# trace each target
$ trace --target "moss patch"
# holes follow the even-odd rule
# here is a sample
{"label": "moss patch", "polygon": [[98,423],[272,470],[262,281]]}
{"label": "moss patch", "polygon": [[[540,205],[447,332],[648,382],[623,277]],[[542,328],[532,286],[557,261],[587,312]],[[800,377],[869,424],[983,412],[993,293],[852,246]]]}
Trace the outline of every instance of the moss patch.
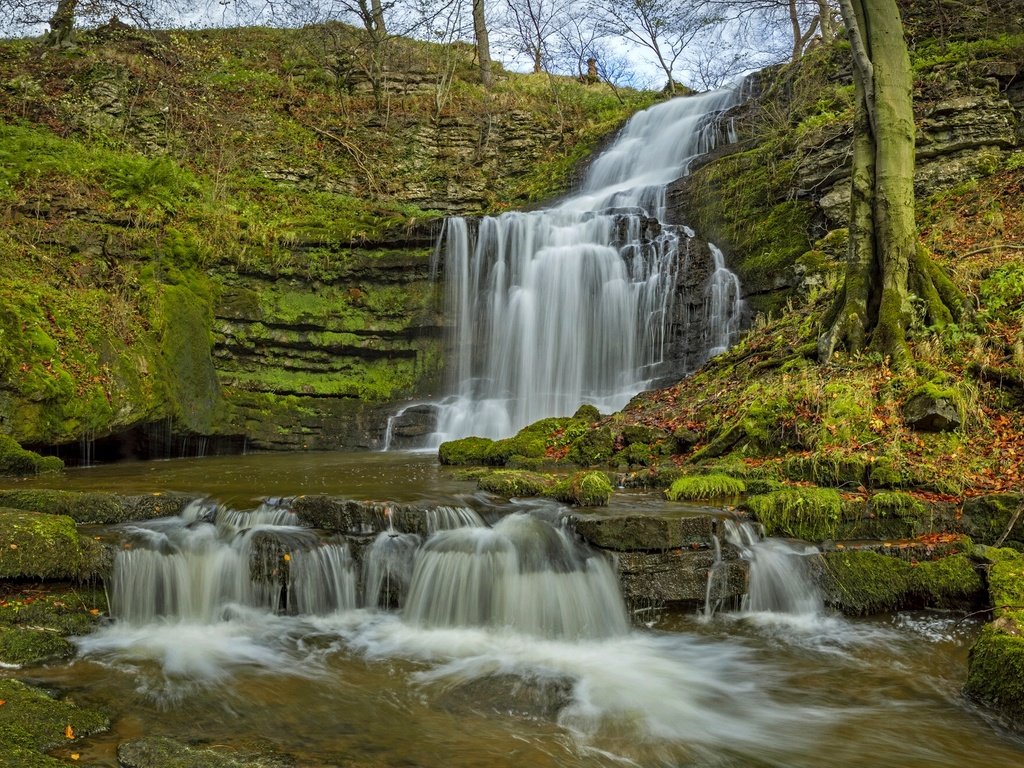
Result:
{"label": "moss patch", "polygon": [[689,500],[704,500],[727,497],[734,497],[744,493],[747,489],[744,481],[727,475],[719,474],[702,475],[682,477],[675,480],[665,492],[665,497],[672,501]]}
{"label": "moss patch", "polygon": [[477,480],[480,489],[508,498],[543,496],[550,495],[553,491],[556,482],[552,476],[521,470],[495,470],[482,475]]}
{"label": "moss patch", "polygon": [[764,494],[752,496],[746,500],[745,505],[764,526],[767,536],[787,536],[812,541],[820,541],[834,537],[842,515],[842,501],[837,491],[823,488],[789,488]]}
{"label": "moss patch", "polygon": [[553,491],[554,498],[562,502],[578,506],[606,506],[613,492],[613,487],[606,474],[602,472],[592,471],[585,471],[576,473],[556,485]]}
{"label": "moss patch", "polygon": [[446,465],[488,465],[494,441],[487,438],[477,437],[468,437],[457,440],[445,442],[440,445],[438,451],[438,458],[441,464]]}
{"label": "moss patch", "polygon": [[74,655],[74,646],[56,632],[19,627],[0,627],[0,663],[21,666],[32,665],[56,659],[68,658]]}
{"label": "moss patch", "polygon": [[[17,680],[0,680],[0,698],[6,702],[0,709],[0,749],[6,754],[17,754],[22,762],[14,762],[13,766],[46,765],[51,764],[43,761],[32,763],[33,753],[38,753],[72,743],[67,736],[69,726],[76,739],[109,729],[109,719],[99,711],[76,707],[71,702],[57,700]],[[61,761],[50,761],[59,765],[67,765]]]}
{"label": "moss patch", "polygon": [[12,438],[6,435],[0,435],[0,475],[11,475],[15,476],[34,475],[46,472],[58,472],[65,466],[60,459],[55,457],[44,457],[32,451],[25,450]]}
{"label": "moss patch", "polygon": [[42,514],[13,510],[0,510],[0,578],[16,579],[21,578],[56,579],[80,577],[87,574],[94,565],[97,554],[90,541],[80,539],[73,520],[66,516]]}

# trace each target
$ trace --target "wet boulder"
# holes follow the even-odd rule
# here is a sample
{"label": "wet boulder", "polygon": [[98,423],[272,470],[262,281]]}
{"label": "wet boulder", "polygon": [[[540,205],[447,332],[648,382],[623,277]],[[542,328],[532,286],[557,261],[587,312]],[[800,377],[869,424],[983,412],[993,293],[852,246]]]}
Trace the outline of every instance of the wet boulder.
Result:
{"label": "wet boulder", "polygon": [[714,517],[707,515],[672,518],[641,515],[628,515],[624,516],[604,517],[591,516],[575,518],[575,532],[591,545],[620,552],[637,551],[660,551],[679,548],[707,548],[711,546]]}
{"label": "wet boulder", "polygon": [[961,413],[951,393],[929,388],[911,396],[903,407],[904,422],[911,428],[920,432],[944,432],[957,430],[962,424]]}
{"label": "wet boulder", "polygon": [[103,557],[102,547],[91,539],[79,537],[73,520],[67,516],[43,514],[0,508],[0,578],[9,579],[33,578],[38,579],[67,579],[84,577],[100,569]]}

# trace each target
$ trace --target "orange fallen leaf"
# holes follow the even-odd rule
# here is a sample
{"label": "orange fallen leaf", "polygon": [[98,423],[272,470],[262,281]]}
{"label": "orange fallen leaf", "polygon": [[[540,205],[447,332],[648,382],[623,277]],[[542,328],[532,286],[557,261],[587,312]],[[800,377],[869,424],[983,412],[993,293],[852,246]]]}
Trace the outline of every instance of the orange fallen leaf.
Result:
{"label": "orange fallen leaf", "polygon": [[73,753],[69,756],[71,760],[76,761],[80,759],[80,753]]}
{"label": "orange fallen leaf", "polygon": [[100,614],[100,610],[97,608],[92,608],[94,609],[90,609],[89,613],[94,616],[96,616]]}
{"label": "orange fallen leaf", "polygon": [[73,727],[69,723],[65,730],[65,737],[68,739],[74,739],[75,735]]}
{"label": "orange fallen leaf", "polygon": [[285,562],[289,562],[291,558],[289,554],[285,553],[283,556],[283,559]]}

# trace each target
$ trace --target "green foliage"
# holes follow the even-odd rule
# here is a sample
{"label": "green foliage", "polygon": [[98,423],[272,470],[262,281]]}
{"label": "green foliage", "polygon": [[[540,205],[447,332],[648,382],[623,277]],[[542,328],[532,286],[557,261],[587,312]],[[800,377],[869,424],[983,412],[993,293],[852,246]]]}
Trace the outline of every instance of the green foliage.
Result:
{"label": "green foliage", "polygon": [[842,515],[842,502],[837,490],[822,488],[789,488],[764,494],[752,496],[745,501],[745,505],[764,526],[767,536],[787,536],[810,541],[820,541],[834,537]]}
{"label": "green foliage", "polygon": [[720,474],[708,474],[682,477],[675,480],[665,492],[665,497],[672,501],[691,500],[707,500],[726,497],[733,497],[743,494],[746,490],[746,486],[743,480]]}
{"label": "green foliage", "polygon": [[574,474],[568,478],[557,483],[553,490],[553,496],[559,501],[577,506],[606,506],[613,492],[612,484],[605,473],[596,471],[582,471]]}
{"label": "green foliage", "polygon": [[979,318],[986,321],[1024,321],[1024,262],[1012,261],[1001,265],[994,269],[986,278],[981,281],[979,293]]}

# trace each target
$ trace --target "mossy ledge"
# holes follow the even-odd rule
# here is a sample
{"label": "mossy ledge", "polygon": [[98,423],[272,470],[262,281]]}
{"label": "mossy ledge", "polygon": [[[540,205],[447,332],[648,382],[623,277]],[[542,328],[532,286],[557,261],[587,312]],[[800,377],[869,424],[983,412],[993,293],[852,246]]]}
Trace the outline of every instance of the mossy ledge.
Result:
{"label": "mossy ledge", "polygon": [[111,727],[108,718],[99,711],[77,707],[70,702],[58,700],[18,680],[0,680],[0,697],[5,703],[0,709],[0,751],[4,756],[4,765],[13,768],[55,768],[68,765],[66,761],[49,757],[44,753],[57,747],[71,744],[74,740],[107,730]]}
{"label": "mossy ledge", "polygon": [[523,470],[493,470],[480,473],[477,480],[480,489],[508,498],[519,497],[547,497],[575,506],[606,506],[614,490],[606,473],[597,471],[580,471],[566,477]]}
{"label": "mossy ledge", "polygon": [[988,570],[989,597],[993,606],[993,621],[986,625],[969,655],[968,676],[964,689],[966,695],[993,711],[1013,729],[1024,733],[1024,555],[1014,550],[979,547],[979,555]]}

